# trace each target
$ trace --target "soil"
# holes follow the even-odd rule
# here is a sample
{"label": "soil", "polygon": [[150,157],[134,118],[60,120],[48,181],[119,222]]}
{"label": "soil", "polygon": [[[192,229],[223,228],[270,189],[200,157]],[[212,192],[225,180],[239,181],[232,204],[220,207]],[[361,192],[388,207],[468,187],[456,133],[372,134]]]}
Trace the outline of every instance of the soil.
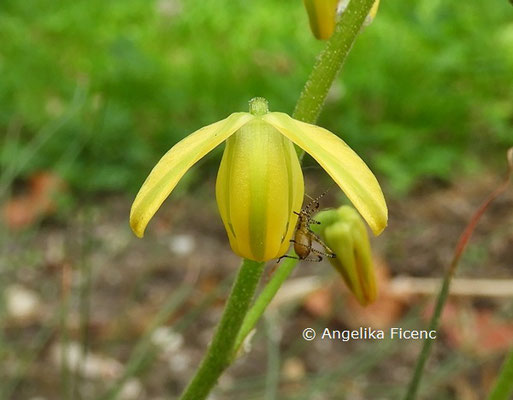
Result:
{"label": "soil", "polygon": [[[9,389],[11,399],[96,399],[112,387],[128,365],[136,371],[123,387],[119,399],[153,399],[176,398],[197,366],[210,339],[239,264],[239,258],[232,253],[216,208],[213,185],[198,188],[191,195],[168,199],[149,226],[144,240],[136,239],[127,225],[131,198],[109,195],[77,202],[69,211],[51,216],[32,228],[5,236],[2,263],[5,292],[20,296],[20,287],[38,300],[26,314],[9,308],[4,312],[0,378],[4,394]],[[315,287],[268,311],[252,340],[250,352],[242,355],[221,379],[212,399],[384,399],[400,397],[410,377],[422,341],[399,342],[363,340],[357,341],[303,340],[300,333],[307,327],[338,330],[355,329],[358,325],[349,314],[360,312],[330,266],[324,263],[301,263],[288,280],[293,282],[312,277],[326,283],[324,288]],[[390,224],[380,237],[371,239],[378,267],[387,273],[382,285],[399,276],[442,277],[450,261],[458,237],[481,201],[500,183],[500,177],[489,175],[458,181],[452,185],[424,184],[406,198],[389,200]],[[457,340],[464,327],[446,327],[440,332],[425,375],[423,393],[425,399],[483,399],[513,335],[505,334],[504,345],[489,350],[480,348],[481,336],[504,332],[513,314],[512,298],[468,296],[450,299],[451,316],[478,321],[486,312],[493,316],[486,333],[467,332]],[[456,276],[479,279],[513,280],[513,190],[509,190],[492,204],[478,225]],[[384,325],[426,329],[426,308],[433,297],[415,296],[406,300],[382,296],[368,315],[362,310],[357,323],[379,321]],[[88,350],[90,367],[77,352],[82,367],[74,371],[72,356],[63,356],[75,343]],[[334,207],[342,197],[331,188],[321,207]],[[321,193],[325,188],[310,176],[306,185],[310,194]],[[157,315],[163,320],[160,328],[144,340]],[[140,358],[134,363],[134,352]]]}

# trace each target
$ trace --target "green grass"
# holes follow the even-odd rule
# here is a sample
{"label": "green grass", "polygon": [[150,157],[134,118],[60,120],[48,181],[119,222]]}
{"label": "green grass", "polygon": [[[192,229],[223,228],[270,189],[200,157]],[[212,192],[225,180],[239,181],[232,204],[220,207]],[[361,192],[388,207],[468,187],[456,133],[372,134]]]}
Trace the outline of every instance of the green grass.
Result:
{"label": "green grass", "polygon": [[[200,2],[172,0],[149,1],[135,0],[102,2],[98,0],[20,2],[7,0],[0,5],[0,130],[2,134],[0,168],[11,171],[8,182],[41,169],[55,169],[78,191],[135,191],[158,158],[171,146],[193,130],[236,111],[246,110],[249,98],[258,95],[267,97],[273,109],[290,113],[322,43],[315,41],[308,29],[306,14],[300,1],[261,0],[257,2],[214,0]],[[511,129],[513,114],[513,42],[512,7],[503,0],[460,2],[421,0],[413,2],[386,1],[382,3],[375,22],[361,35],[331,95],[320,122],[346,139],[378,172],[387,177],[391,188],[401,193],[411,188],[420,177],[450,179],[454,171],[475,167],[482,156],[496,153],[513,143]],[[217,150],[203,170],[216,171]]]}

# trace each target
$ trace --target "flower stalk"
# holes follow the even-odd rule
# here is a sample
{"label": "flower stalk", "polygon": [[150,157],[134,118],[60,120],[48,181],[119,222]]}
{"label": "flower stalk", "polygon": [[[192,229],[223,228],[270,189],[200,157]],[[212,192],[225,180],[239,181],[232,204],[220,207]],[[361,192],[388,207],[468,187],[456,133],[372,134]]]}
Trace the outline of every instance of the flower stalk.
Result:
{"label": "flower stalk", "polygon": [[266,286],[262,290],[250,309],[246,315],[240,330],[235,341],[233,352],[234,359],[245,339],[254,328],[256,324],[264,313],[267,307],[277,292],[293,270],[298,262],[298,260],[289,258],[284,261],[274,273],[272,278]]}
{"label": "flower stalk", "polygon": [[306,83],[297,103],[293,114],[293,118],[310,123],[315,123],[320,113],[325,101],[326,97],[331,86],[349,53],[356,38],[362,27],[369,12],[374,4],[374,0],[351,0],[336,26],[335,31],[320,54]]}
{"label": "flower stalk", "polygon": [[205,399],[217,381],[222,372],[227,368],[231,360],[232,351],[236,338],[262,275],[264,270],[265,263],[248,260],[243,260],[236,279],[227,302],[220,322],[205,356],[193,379],[191,381],[180,398],[182,400],[198,400]]}
{"label": "flower stalk", "polygon": [[[290,259],[285,261],[275,273],[251,308],[249,306],[259,280],[263,272],[264,263],[244,260],[227,302],[226,307],[215,335],[205,357],[195,375],[183,393],[181,400],[201,400],[206,398],[222,373],[227,367],[246,337],[254,327],[276,293],[295,267],[297,260]],[[293,117],[304,122],[315,123],[322,108],[328,91],[345,60],[375,0],[351,0],[346,11],[335,28],[335,33],[327,43],[325,50],[320,55],[296,105]],[[298,154],[305,154],[303,150]]]}

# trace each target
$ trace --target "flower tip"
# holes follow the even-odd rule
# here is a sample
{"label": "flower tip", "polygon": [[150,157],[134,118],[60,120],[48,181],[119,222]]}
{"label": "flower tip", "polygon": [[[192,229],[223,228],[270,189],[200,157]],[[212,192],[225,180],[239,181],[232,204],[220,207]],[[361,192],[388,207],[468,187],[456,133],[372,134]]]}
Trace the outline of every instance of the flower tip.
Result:
{"label": "flower tip", "polygon": [[375,236],[379,236],[385,229],[388,225],[388,209],[385,202],[384,197],[383,199],[383,203],[381,206],[381,216],[380,214],[376,220],[375,220],[373,224],[369,224],[373,233]]}
{"label": "flower tip", "polygon": [[262,97],[253,97],[249,102],[249,113],[255,116],[259,116],[267,114],[269,111],[268,100]]}
{"label": "flower tip", "polygon": [[143,238],[145,229],[145,227],[142,227],[139,221],[135,220],[131,218],[130,221],[130,227],[134,234],[139,238]]}
{"label": "flower tip", "polygon": [[372,231],[374,235],[375,236],[379,236],[385,229],[388,225],[388,219],[387,215],[385,215],[384,220],[379,222],[378,224],[370,225]]}
{"label": "flower tip", "polygon": [[[138,210],[136,206],[132,205],[131,212],[130,210],[129,224],[132,231],[138,238],[143,238],[144,234],[147,224],[144,220],[140,214],[140,210]],[[136,202],[133,203],[136,204]]]}
{"label": "flower tip", "polygon": [[362,307],[366,307],[371,304],[375,302],[377,298],[377,291],[369,295],[360,297],[361,296],[355,296],[355,298]]}

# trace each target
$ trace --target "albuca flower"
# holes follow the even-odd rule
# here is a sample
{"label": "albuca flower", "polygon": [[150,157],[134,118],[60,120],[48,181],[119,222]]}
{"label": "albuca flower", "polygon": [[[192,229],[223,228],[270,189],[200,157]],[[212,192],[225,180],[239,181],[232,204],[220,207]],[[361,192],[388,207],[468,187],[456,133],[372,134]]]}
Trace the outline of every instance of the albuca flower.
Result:
{"label": "albuca flower", "polygon": [[293,143],[309,153],[327,172],[345,193],[368,223],[375,234],[379,234],[387,224],[387,210],[384,198],[378,182],[366,165],[340,138],[325,129],[296,120],[285,114],[268,111],[267,101],[261,97],[250,100],[250,113],[234,113],[225,119],[202,128],[183,139],[170,149],[155,166],[143,184],[133,203],[130,216],[130,226],[138,237],[142,237],[149,221],[189,168],[223,141],[227,140],[216,183],[216,197],[221,216],[233,251],[242,257],[257,261],[265,261],[279,257],[287,251],[297,220],[294,211],[300,211],[304,190],[304,184],[300,166]]}
{"label": "albuca flower", "polygon": [[377,288],[370,245],[365,225],[355,209],[345,204],[336,210],[321,211],[314,218],[322,224],[312,227],[313,230],[320,234],[330,248],[337,254],[337,258],[330,258],[330,263],[342,276],[347,285],[360,304],[367,305],[375,301],[377,294]]}

